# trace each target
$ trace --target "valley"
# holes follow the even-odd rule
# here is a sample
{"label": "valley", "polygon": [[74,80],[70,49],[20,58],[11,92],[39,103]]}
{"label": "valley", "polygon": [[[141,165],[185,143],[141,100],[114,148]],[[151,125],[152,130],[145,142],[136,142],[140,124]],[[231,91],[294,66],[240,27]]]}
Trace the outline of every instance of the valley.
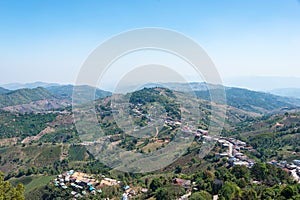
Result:
{"label": "valley", "polygon": [[[228,106],[210,102],[208,91],[204,89],[195,91],[195,96],[185,93],[182,85],[175,90],[157,87],[143,89],[123,95],[130,97],[127,105],[131,123],[123,119],[115,102],[116,97],[108,92],[99,90],[98,97],[94,101],[97,120],[105,136],[82,142],[82,133],[78,133],[73,115],[76,110],[71,109],[71,86],[51,86],[51,89],[42,88],[11,91],[3,89],[0,95],[5,103],[1,103],[0,118],[0,171],[4,172],[5,178],[15,186],[19,183],[24,183],[26,199],[57,199],[61,198],[92,199],[120,199],[125,193],[128,199],[209,199],[216,198],[220,199],[245,198],[250,193],[260,199],[272,198],[286,195],[283,191],[291,187],[296,197],[298,195],[299,181],[298,172],[300,168],[297,162],[300,157],[299,142],[300,128],[300,108],[297,100],[243,89],[233,88],[226,89]],[[98,146],[103,141],[108,141],[112,147],[116,147],[146,156],[164,149],[175,140],[180,131],[193,139],[185,153],[169,165],[153,172],[137,173],[122,172],[105,165],[93,155],[93,146]],[[59,176],[71,171],[92,176],[100,182],[92,191],[99,191],[92,194],[86,186],[86,193],[73,187],[71,181],[60,181]],[[208,131],[212,113],[213,106],[216,126],[222,124],[220,120],[225,116],[224,127],[219,135]],[[199,157],[203,146],[211,141],[215,142],[211,150],[203,158]],[[188,108],[198,108],[199,118],[193,118]],[[101,184],[101,181],[111,181],[112,180],[120,181],[117,185]],[[274,188],[274,194],[268,194],[268,188]],[[222,113],[226,107],[226,116]],[[118,93],[118,98],[124,96]]]}

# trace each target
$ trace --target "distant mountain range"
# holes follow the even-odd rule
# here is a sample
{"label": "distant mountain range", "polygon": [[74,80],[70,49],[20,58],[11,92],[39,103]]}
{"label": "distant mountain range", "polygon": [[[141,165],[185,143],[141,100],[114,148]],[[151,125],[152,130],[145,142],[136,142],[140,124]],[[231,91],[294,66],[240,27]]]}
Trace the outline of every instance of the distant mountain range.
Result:
{"label": "distant mountain range", "polygon": [[0,87],[0,94],[5,94],[10,92],[10,90]]}
{"label": "distant mountain range", "polygon": [[37,82],[29,83],[11,83],[2,85],[0,86],[6,89],[13,90],[23,89],[26,88],[31,89],[39,87],[45,87],[43,88],[54,86],[58,86],[61,84],[53,83],[39,82],[41,81]]}
{"label": "distant mountain range", "polygon": [[[267,93],[262,92],[258,92],[245,89],[237,88],[225,88],[227,104],[233,107],[241,109],[249,112],[253,112],[261,114],[265,114],[274,112],[278,112],[286,110],[299,109],[300,107],[300,99],[296,99],[287,97],[283,97]],[[207,89],[202,91],[195,91],[196,96],[203,99],[210,100],[210,93]]]}
{"label": "distant mountain range", "polygon": [[46,99],[52,99],[59,98],[47,90],[41,87],[37,87],[39,88],[31,89],[21,89],[13,91],[3,94],[0,95],[0,107],[12,106],[17,105],[29,103],[35,101]]}
{"label": "distant mountain range", "polygon": [[166,87],[170,89],[183,92],[200,91],[206,91],[209,89],[214,89],[223,88],[222,86],[218,85],[210,84],[203,82],[199,82],[181,83],[176,83],[172,82],[174,83],[149,83],[144,85],[143,87],[149,88],[158,87]]}
{"label": "distant mountain range", "polygon": [[[156,83],[150,83],[143,86],[143,87],[148,88],[161,87],[163,86],[176,91],[185,92],[194,92],[198,98],[210,101],[210,93],[208,89],[209,88],[216,91],[222,89],[226,91],[227,105],[249,112],[253,112],[259,114],[263,114],[277,112],[281,112],[287,110],[299,109],[300,103],[300,99],[280,96],[264,92],[258,92],[240,88],[230,87],[223,87],[219,85],[206,84],[206,83],[192,82],[194,83],[166,83],[162,84]],[[50,84],[39,82],[30,84],[25,84],[22,86],[45,85],[45,87],[41,87],[30,89],[20,89],[12,91],[4,88],[0,88],[0,108],[11,111],[20,111],[24,112],[49,110],[67,106],[72,104],[73,85],[66,85]],[[89,86],[77,86],[80,90],[82,97],[86,94],[93,92],[95,92],[95,99],[107,97],[111,95],[111,92],[105,91]],[[273,91],[274,94],[277,91]]]}
{"label": "distant mountain range", "polygon": [[275,89],[268,91],[271,93],[277,95],[289,97],[292,97],[300,99],[300,88],[278,88],[280,89]]}
{"label": "distant mountain range", "polygon": [[[33,88],[34,89],[26,88],[14,90],[8,90],[0,87],[0,108],[7,111],[24,112],[30,112],[35,111],[39,112],[61,108],[71,105],[72,101],[72,97],[74,86],[70,85],[64,85],[60,86],[56,85],[54,86],[50,86],[45,88],[41,87]],[[95,95],[95,99],[102,98],[111,95],[111,93],[106,91],[101,90],[90,86],[78,86],[82,92],[83,97],[86,92],[96,91]]]}
{"label": "distant mountain range", "polygon": [[[72,100],[73,90],[75,86],[71,85],[62,85],[58,86],[52,86],[44,88],[46,89],[52,93],[59,96],[63,98],[66,98],[71,101]],[[106,97],[111,95],[111,92],[106,91],[96,88],[89,86],[84,85],[80,86],[76,86],[77,88],[86,93],[96,92],[95,93],[95,99],[102,98]]]}
{"label": "distant mountain range", "polygon": [[234,87],[245,88],[252,90],[261,91],[271,91],[278,88],[300,88],[300,78],[298,77],[291,77],[271,76],[246,76],[242,77],[238,77],[224,78],[223,83],[228,86]]}
{"label": "distant mountain range", "polygon": [[146,84],[145,87],[149,88],[153,87],[157,87],[164,86],[177,91],[185,92],[189,92],[193,91],[198,98],[204,99],[210,101],[211,99],[209,90],[213,90],[215,94],[220,94],[220,90],[224,90],[226,95],[227,104],[234,107],[245,110],[245,111],[258,113],[263,114],[270,112],[277,112],[283,109],[297,109],[300,105],[300,99],[294,98],[298,95],[291,96],[287,95],[282,95],[284,90],[278,90],[282,92],[281,94],[271,94],[268,92],[262,92],[254,91],[246,89],[233,87],[223,87],[219,85],[208,84],[203,82],[194,82],[189,84],[185,83],[163,83],[165,84],[154,83]]}

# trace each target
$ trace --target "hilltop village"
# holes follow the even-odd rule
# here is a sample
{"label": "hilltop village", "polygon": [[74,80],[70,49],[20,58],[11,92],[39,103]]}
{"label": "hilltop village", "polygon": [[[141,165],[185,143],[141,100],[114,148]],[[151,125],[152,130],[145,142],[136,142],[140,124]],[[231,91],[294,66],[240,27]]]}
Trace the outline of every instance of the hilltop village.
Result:
{"label": "hilltop village", "polygon": [[[103,189],[109,187],[118,187],[122,189],[123,193],[121,199],[126,200],[130,199],[141,194],[145,194],[148,192],[148,188],[138,187],[134,187],[125,184],[120,181],[101,175],[94,175],[72,170],[69,170],[59,175],[54,179],[51,182],[54,186],[68,192],[72,196],[74,200],[86,197],[85,196],[101,194]],[[223,147],[222,148],[225,152],[215,153],[215,157],[226,158],[228,163],[231,167],[239,165],[251,168],[255,164],[255,160],[249,159],[245,152],[255,150],[252,146],[247,145],[246,142],[233,138],[209,136],[208,131],[200,129],[198,129],[195,134],[195,140],[213,140]],[[300,160],[294,160],[292,164],[285,161],[279,161],[273,160],[267,163],[269,164],[276,165],[291,175],[294,180],[300,183]],[[196,183],[186,179],[174,178],[173,180],[173,184],[184,188],[185,192],[178,200],[187,200],[193,191],[197,191]],[[184,127],[183,131],[192,131],[193,127]],[[168,119],[168,123],[180,125],[180,122],[173,122]],[[252,183],[260,184],[259,180]],[[219,197],[215,196],[213,197],[216,199]]]}
{"label": "hilltop village", "polygon": [[140,193],[144,193],[148,192],[148,188],[138,188],[132,189],[129,185],[125,185],[121,182],[117,180],[100,175],[101,176],[97,178],[93,175],[85,173],[72,170],[69,170],[59,175],[53,180],[51,182],[54,186],[62,189],[63,190],[67,190],[74,200],[78,198],[81,198],[85,196],[100,194],[102,193],[102,189],[106,187],[112,187],[114,186],[121,187],[124,191],[122,198],[122,200],[125,200]]}

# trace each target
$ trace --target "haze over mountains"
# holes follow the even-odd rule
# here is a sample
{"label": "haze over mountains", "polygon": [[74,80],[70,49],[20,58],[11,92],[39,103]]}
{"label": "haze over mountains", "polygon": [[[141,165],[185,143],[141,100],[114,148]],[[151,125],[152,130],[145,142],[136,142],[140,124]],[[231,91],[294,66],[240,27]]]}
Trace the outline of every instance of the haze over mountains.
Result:
{"label": "haze over mountains", "polygon": [[300,86],[300,78],[298,77],[292,77],[270,76],[246,76],[244,77],[239,77],[225,78],[224,80],[224,84],[229,86],[246,88],[249,89],[259,91],[266,91],[275,94],[286,96],[291,96],[295,97],[300,98],[299,92],[296,94],[294,94],[294,91],[299,90]]}
{"label": "haze over mountains", "polygon": [[[291,96],[291,95],[295,97],[295,95],[293,92],[300,88],[300,78],[298,77],[271,76],[244,76],[242,77],[237,77],[223,78],[223,82],[225,86],[241,88],[245,88],[251,90],[259,91],[263,91],[286,96],[286,95]],[[30,88],[43,87],[45,88],[53,86],[69,85],[71,84],[66,84],[50,83],[38,81],[37,82],[27,83],[14,83],[4,84],[0,85],[2,87],[9,90],[13,90],[25,88]],[[128,91],[127,92],[135,88],[133,84],[126,86]],[[193,77],[189,77],[191,78],[191,83],[195,82]],[[106,90],[110,91],[110,89],[102,88],[102,90]],[[176,83],[176,85],[183,85],[185,84],[180,84]],[[297,92],[296,97],[300,97]],[[283,92],[276,92],[280,90]]]}
{"label": "haze over mountains", "polygon": [[1,87],[11,90],[15,90],[20,89],[27,88],[31,89],[39,87],[45,87],[58,86],[61,84],[53,83],[49,83],[38,81],[37,82],[27,83],[10,83],[1,85]]}
{"label": "haze over mountains", "polygon": [[0,94],[4,94],[10,92],[10,90],[0,87]]}
{"label": "haze over mountains", "polygon": [[282,88],[278,89],[274,89],[269,91],[271,93],[277,95],[289,97],[300,98],[300,88]]}
{"label": "haze over mountains", "polygon": [[[228,105],[249,112],[253,112],[258,114],[262,114],[278,112],[282,112],[285,110],[290,110],[299,109],[300,103],[300,99],[275,95],[267,92],[258,92],[240,88],[230,87],[223,87],[216,85],[208,84],[201,82],[194,82],[189,84],[183,83],[166,83],[162,84],[154,83],[150,83],[142,86],[148,88],[161,87],[163,86],[176,91],[183,92],[193,92],[198,98],[210,101],[211,100],[208,88],[217,91],[223,89],[225,90]],[[71,105],[72,101],[72,95],[74,87],[73,85],[62,85],[50,83],[36,82],[37,83],[22,84],[24,85],[19,84],[18,87],[30,87],[16,90],[10,90],[4,88],[0,88],[0,108],[4,110],[21,112],[44,111],[62,108]],[[82,92],[83,98],[85,93],[95,92],[95,99],[104,98],[111,95],[111,92],[106,91],[91,87],[92,86],[78,86]],[[33,86],[37,86],[36,88],[32,88]]]}
{"label": "haze over mountains", "polygon": [[[14,90],[10,90],[0,87],[0,107],[2,110],[18,112],[40,112],[45,111],[62,108],[71,105],[72,101],[72,95],[74,86],[70,85],[64,85],[60,86],[57,84],[49,84],[43,83],[42,85],[49,86],[48,87],[25,88]],[[102,98],[110,95],[112,93],[88,86],[78,86],[83,92],[82,96],[86,92],[95,92],[95,99]],[[41,85],[40,83],[36,84],[26,84],[32,87],[35,85]]]}

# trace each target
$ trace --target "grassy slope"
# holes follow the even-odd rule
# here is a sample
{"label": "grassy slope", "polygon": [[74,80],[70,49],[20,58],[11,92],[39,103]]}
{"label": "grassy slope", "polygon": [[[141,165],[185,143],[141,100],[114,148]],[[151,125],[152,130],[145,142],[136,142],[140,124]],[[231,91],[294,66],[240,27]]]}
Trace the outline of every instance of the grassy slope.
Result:
{"label": "grassy slope", "polygon": [[36,166],[37,168],[41,168],[49,166],[53,166],[53,163],[60,160],[62,144],[56,145],[48,144],[44,144],[40,146],[36,144],[32,144],[25,147],[18,146],[14,146],[0,149],[1,160],[0,165],[0,171],[7,173],[14,172],[18,172],[19,169],[27,169],[32,166]]}
{"label": "grassy slope", "polygon": [[14,178],[10,179],[11,184],[15,186],[19,183],[22,183],[25,187],[25,195],[29,193],[34,189],[41,186],[45,186],[47,184],[53,179],[57,176],[56,175],[50,176],[37,175],[35,176],[27,176],[19,178]]}

